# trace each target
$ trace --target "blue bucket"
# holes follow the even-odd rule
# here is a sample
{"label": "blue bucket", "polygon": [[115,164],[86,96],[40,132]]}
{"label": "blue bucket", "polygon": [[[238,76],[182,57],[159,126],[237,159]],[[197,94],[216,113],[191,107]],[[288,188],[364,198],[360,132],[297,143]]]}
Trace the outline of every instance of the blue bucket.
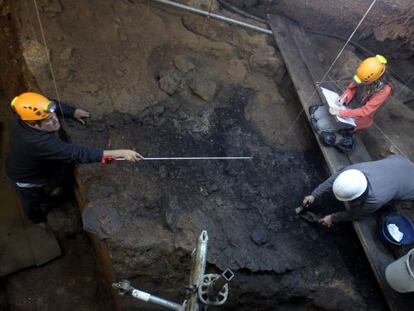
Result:
{"label": "blue bucket", "polygon": [[[403,215],[399,213],[395,212],[387,216],[384,221],[382,227],[381,234],[383,239],[390,243],[394,245],[408,245],[414,242],[414,224],[410,219]],[[399,231],[403,233],[403,237],[401,241],[396,241],[391,235],[388,230],[388,224],[394,224],[398,227]]]}

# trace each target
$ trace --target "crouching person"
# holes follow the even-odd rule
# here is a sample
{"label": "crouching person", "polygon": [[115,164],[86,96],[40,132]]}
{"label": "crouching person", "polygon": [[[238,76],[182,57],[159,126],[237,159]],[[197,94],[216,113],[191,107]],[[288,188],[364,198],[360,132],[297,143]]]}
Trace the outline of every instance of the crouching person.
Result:
{"label": "crouching person", "polygon": [[[338,99],[336,107],[330,107],[327,105],[319,105],[310,107],[310,113],[313,127],[319,134],[324,145],[337,147],[341,151],[352,151],[353,147],[353,137],[352,132],[371,127],[373,123],[373,119],[377,111],[384,105],[386,101],[392,94],[392,86],[384,76],[387,61],[381,54],[365,59],[359,66],[353,80],[345,91]],[[354,125],[344,121],[344,118],[352,118]]]}
{"label": "crouching person", "polygon": [[322,183],[309,195],[303,199],[303,206],[307,206],[315,202],[323,193],[333,190],[334,195],[339,201],[348,202],[350,207],[348,211],[343,211],[324,216],[319,222],[326,227],[331,227],[333,223],[356,220],[373,213],[388,203],[393,200],[414,200],[414,163],[405,157],[397,155],[393,155],[381,160],[366,162],[351,165],[334,174]]}

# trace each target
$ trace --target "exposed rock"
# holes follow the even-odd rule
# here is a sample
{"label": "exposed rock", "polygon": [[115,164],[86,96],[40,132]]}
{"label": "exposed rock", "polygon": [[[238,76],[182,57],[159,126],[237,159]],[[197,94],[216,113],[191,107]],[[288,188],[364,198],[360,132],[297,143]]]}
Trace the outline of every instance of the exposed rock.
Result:
{"label": "exposed rock", "polygon": [[160,73],[159,86],[160,88],[170,96],[174,94],[177,90],[180,85],[181,79],[179,72],[171,70],[167,71],[163,71]]}
{"label": "exposed rock", "polygon": [[56,207],[49,212],[47,218],[47,222],[51,229],[55,231],[63,233],[72,234],[81,232],[81,223],[75,206],[68,203],[61,206]]}
{"label": "exposed rock", "polygon": [[[364,39],[364,45],[369,44],[377,50],[386,55],[392,55],[395,57],[404,57],[408,58],[414,54],[414,7],[411,0],[402,0],[400,1],[381,1],[377,3],[366,17],[363,23],[354,38],[354,41]],[[314,30],[335,34],[339,34],[347,38],[354,29],[372,2],[371,0],[363,0],[355,2],[339,2],[335,0],[316,0],[303,2],[303,0],[280,0],[273,3],[267,4],[267,8],[262,7],[263,13],[280,13],[297,21],[307,28]]]}
{"label": "exposed rock", "polygon": [[90,204],[82,211],[82,219],[84,230],[90,232],[94,233],[101,239],[105,239],[116,235],[120,231],[123,226],[122,221],[116,209],[110,207],[100,206]]}
{"label": "exposed rock", "polygon": [[99,91],[101,87],[96,83],[92,82],[89,83],[84,85],[82,89],[85,92],[94,94],[95,93]]}
{"label": "exposed rock", "polygon": [[1,14],[2,16],[6,16],[10,14],[11,12],[11,10],[10,5],[5,5],[2,3],[0,3],[0,7],[2,8],[1,10]]}
{"label": "exposed rock", "polygon": [[60,55],[60,59],[64,61],[70,60],[72,56],[73,52],[73,48],[69,47],[67,48],[65,48]]}
{"label": "exposed rock", "polygon": [[242,81],[246,75],[247,71],[242,61],[241,61],[237,59],[232,59],[229,61],[229,65],[226,71],[229,75]]}
{"label": "exposed rock", "polygon": [[[270,145],[277,146],[281,144],[281,140],[291,125],[285,120],[287,119],[279,117],[286,113],[283,108],[284,100],[276,89],[273,94],[260,93],[255,95],[250,101],[248,105],[245,108],[245,118],[252,123],[252,124],[256,129]],[[272,195],[271,189],[265,188],[261,190],[262,194],[265,198],[267,194]],[[261,185],[261,187],[265,187],[265,185]]]}
{"label": "exposed rock", "polygon": [[280,56],[279,57],[261,52],[263,53],[255,53],[249,57],[249,63],[252,69],[257,69],[268,74],[274,75],[275,80],[281,80],[286,70],[285,66]]}
{"label": "exposed rock", "polygon": [[262,245],[266,243],[268,239],[267,236],[266,230],[263,228],[257,228],[252,232],[251,237],[252,241],[257,245],[261,246]]}
{"label": "exposed rock", "polygon": [[22,53],[26,63],[29,69],[34,72],[47,66],[48,62],[48,55],[49,51],[40,43],[38,41],[30,40],[22,43],[22,47],[23,51]]}
{"label": "exposed rock", "polygon": [[179,55],[174,58],[174,63],[175,67],[183,73],[186,73],[191,70],[195,68],[195,66],[191,60],[187,55]]}
{"label": "exposed rock", "polygon": [[216,83],[212,81],[206,80],[199,76],[195,77],[190,85],[191,90],[197,95],[205,101],[209,102],[213,100],[214,99],[217,87]]}
{"label": "exposed rock", "polygon": [[67,68],[58,68],[56,72],[57,72],[57,78],[63,80],[70,78],[71,74],[70,70]]}
{"label": "exposed rock", "polygon": [[63,8],[59,0],[41,0],[37,2],[39,2],[40,8],[42,11],[52,13],[61,13],[63,10]]}

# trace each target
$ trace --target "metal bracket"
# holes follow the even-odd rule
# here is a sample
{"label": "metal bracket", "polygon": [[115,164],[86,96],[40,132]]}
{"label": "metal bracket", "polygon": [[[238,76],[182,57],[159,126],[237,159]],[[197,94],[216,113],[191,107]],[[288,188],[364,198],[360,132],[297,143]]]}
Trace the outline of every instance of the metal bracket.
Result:
{"label": "metal bracket", "polygon": [[229,291],[228,284],[234,277],[234,273],[230,269],[226,269],[221,275],[215,274],[207,274],[203,276],[203,279],[198,290],[198,297],[201,303],[205,305],[221,305],[225,303],[228,297]]}

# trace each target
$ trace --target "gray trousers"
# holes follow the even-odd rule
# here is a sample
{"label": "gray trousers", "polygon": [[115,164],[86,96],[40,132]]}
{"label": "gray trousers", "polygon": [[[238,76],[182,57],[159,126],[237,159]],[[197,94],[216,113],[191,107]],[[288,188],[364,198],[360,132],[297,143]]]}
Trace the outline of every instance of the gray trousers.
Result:
{"label": "gray trousers", "polygon": [[316,120],[316,124],[317,128],[321,131],[328,131],[335,132],[341,130],[353,130],[354,128],[353,126],[345,123],[343,123],[337,120],[335,116],[331,115],[329,112],[329,107],[328,105],[324,105],[318,107],[312,116]]}

